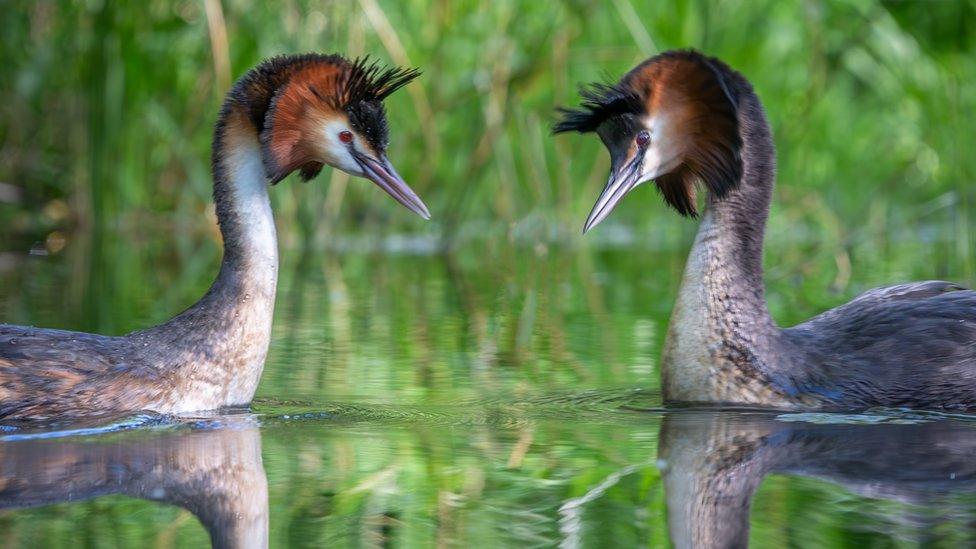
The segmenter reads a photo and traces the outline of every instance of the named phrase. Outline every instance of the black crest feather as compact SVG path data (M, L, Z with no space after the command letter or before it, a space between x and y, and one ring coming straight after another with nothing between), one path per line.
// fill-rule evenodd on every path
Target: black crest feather
M349 117L351 126L358 132L378 151L384 152L388 144L388 126L384 107L382 101L420 75L421 71L415 68L383 67L379 62L364 56L353 61L350 67L343 72L337 88L336 100L341 102L334 107L344 110Z
M576 131L581 133L597 131L608 120L616 118L621 122L600 133L612 156L626 151L638 127L627 128L626 124L635 120L633 116L648 114L647 109L672 109L669 121L673 135L686 143L678 165L667 173L657 175L655 182L666 203L683 216L697 217L696 194L699 187L703 187L716 199L723 200L740 184L743 172L742 149L743 145L738 113L743 94L749 95L753 93L747 81L738 73L719 60L692 50L673 50L649 58L632 69L616 84L592 84L581 89L582 102L579 109L558 109L564 116L553 128L553 133ZM607 135L614 137L607 143Z
M235 85L224 108L228 111L233 105L242 108L260 134L269 179L274 184L296 169L300 169L300 177L306 181L315 177L323 167L321 163L313 162L304 163L299 167L275 158L270 152L271 128L289 85L298 74L308 79L304 83L311 96L336 111L344 111L348 115L351 126L364 136L377 152L383 153L388 141L388 128L382 101L420 75L420 71L414 68L386 67L366 55L351 61L340 54L309 54L283 55L269 58L244 75ZM302 115L292 112L292 122Z
M344 109L353 104L360 102L381 102L390 95L421 75L421 71L417 68L385 67L368 56L364 56L354 60L348 70L344 71L338 86L339 92L335 97L343 102L335 107Z
M618 84L593 83L580 88L580 94L582 98L581 107L577 109L562 108L556 109L564 116L553 128L554 134L572 131L583 133L594 131L608 118L624 114L641 114L644 109L643 99L635 92Z

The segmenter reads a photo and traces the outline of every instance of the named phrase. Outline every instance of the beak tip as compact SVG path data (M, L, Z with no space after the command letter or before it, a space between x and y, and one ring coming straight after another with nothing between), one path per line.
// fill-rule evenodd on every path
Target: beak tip
M585 235L593 229L602 222L604 216L591 216L586 220L581 234Z
M640 164L635 161L631 161L626 168L613 170L607 183L593 207L584 225L583 231L584 235L606 219L625 195L635 188L641 181L639 171Z
M380 161L364 156L357 159L364 172L364 177L371 180L401 204L411 211L417 214L426 220L430 220L431 216L429 210L426 205L396 172L384 155Z

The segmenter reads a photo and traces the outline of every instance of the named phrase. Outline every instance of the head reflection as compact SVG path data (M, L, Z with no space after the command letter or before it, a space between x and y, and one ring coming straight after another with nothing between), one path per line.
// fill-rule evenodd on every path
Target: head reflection
M659 454L667 500L670 536L675 547L747 547L751 499L765 476L776 473L816 478L832 482L863 496L918 503L927 502L957 492L976 492L976 424L945 420L908 423L857 424L847 423L813 423L832 418L824 414L812 418L799 414L775 415L767 413L743 414L707 411L684 411L667 414L662 424Z
M56 439L31 439L0 442L0 509L31 507L84 500L105 495L118 494L170 504L185 508L196 516L209 533L214 547L266 547L268 543L268 500L267 481L261 458L261 439L258 427L246 418L217 428L182 429L161 433L138 433L111 440L102 440L98 437L82 440Z

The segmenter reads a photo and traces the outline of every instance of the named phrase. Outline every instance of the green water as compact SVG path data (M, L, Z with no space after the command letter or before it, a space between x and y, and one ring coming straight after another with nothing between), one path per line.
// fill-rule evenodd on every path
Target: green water
M321 252L285 249L273 342L256 403L250 413L171 420L137 417L0 432L0 477L12 488L0 516L2 546L191 546L207 544L208 534L197 515L214 521L218 540L236 535L277 546L653 546L731 539L747 526L752 546L956 546L976 540L971 518L976 510L976 472L970 464L976 441L974 420L890 411L856 416L664 411L660 408L657 363L684 253L660 248L641 236L528 244L503 235L471 240L453 252L430 253L437 246L423 239L334 237ZM194 276L192 262L174 258L172 247L161 243L138 261L94 264L91 251L20 257L3 272L0 300L11 322L122 332L159 321L191 303L206 287L217 260L206 251ZM794 307L798 281L771 275L776 313L784 322L816 313L820 301ZM751 511L731 520L726 509L752 493L711 479L754 477ZM677 515L683 508L700 517L686 524ZM819 298L830 304L850 296L827 293ZM104 280L129 280L131 284L102 285ZM113 432L68 432L83 427ZM240 518L220 523L220 512ZM255 479L267 479L267 495ZM73 303L71 288L83 288Z
M178 420L137 416L0 433L0 547L189 547L207 544L206 522L221 540L237 535L274 546L607 546L726 545L745 536L756 547L968 546L974 541L972 420L886 411L853 417L660 410L658 358L695 223L667 212L649 185L635 190L604 224L583 238L578 234L609 168L606 152L594 136L549 136L555 106L577 103L576 84L621 74L648 56L668 48L695 47L726 60L750 79L766 107L778 148L778 185L769 222L765 264L771 312L782 325L794 324L877 286L935 278L976 286L976 155L971 154L976 102L976 10L972 2L728 0L514 2L419 0L170 1L14 0L0 5L0 322L120 334L166 320L201 297L216 272L221 254L210 202L209 139L218 107L231 82L268 55L309 51L339 51L423 69L424 75L387 101L391 130L390 159L431 208L433 220L425 224L370 184L326 171L307 186L289 178L271 190L282 255L273 344L253 411Z

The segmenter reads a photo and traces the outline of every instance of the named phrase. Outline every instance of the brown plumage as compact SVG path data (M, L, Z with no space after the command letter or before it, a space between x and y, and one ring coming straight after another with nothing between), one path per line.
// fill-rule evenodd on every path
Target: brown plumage
M300 169L305 180L315 176L323 165L316 158L317 130L330 120L341 119L362 135L370 151L376 155L384 154L388 143L388 130L382 100L420 75L418 69L384 68L365 57L351 62L339 56L308 55L289 58L276 58L264 63L276 72L289 74L288 81L277 90L263 117L264 130L261 135L270 178L274 184L293 171Z
M385 156L389 135L382 101L419 74L415 70L383 69L368 60L349 61L340 56L312 54L272 58L245 74L227 95L215 127L212 157L215 208L224 244L224 257L218 277L204 297L180 315L159 326L117 337L0 324L0 418L35 419L142 410L176 413L248 404L256 389L269 345L278 267L276 236L267 188L297 169L305 180L314 177L325 164L370 179L407 208L429 219L426 206L398 175Z
M656 178L655 183L667 204L684 216L697 216L696 185L701 184L718 197L724 197L741 176L741 163L738 159L741 142L737 129L735 99L715 66L715 61L691 51L672 51L650 58L631 70L614 85L592 84L580 91L584 99L582 109L561 109L565 117L553 128L556 133L575 131L582 133L598 131L599 127L620 118L628 120L627 129L632 131L643 118L659 118L668 121L672 132L671 146L677 147L682 158L681 164ZM629 139L625 157L629 162L637 153L637 146Z
M654 181L669 204L684 215L696 215L694 188L700 182L707 192L706 206L685 272L665 342L661 366L663 394L667 402L726 403L794 408L844 409L883 406L960 410L976 410L976 293L944 281L927 281L877 289L795 327L779 328L769 314L764 295L762 244L775 178L775 147L761 102L747 79L720 60L689 51L663 53L642 63L613 85L597 85L584 89L582 109L566 110L555 131L597 132L611 153L612 173L585 225L587 231L606 218L628 192L644 181Z
M262 136L265 154L265 161L269 169L269 176L273 182L279 181L287 174L301 168L314 178L323 165L313 160L315 152L310 142L313 127L321 126L330 118L341 115L341 108L325 94L335 94L338 81L346 68L336 63L316 63L302 69L298 69L285 87L277 95L266 115L269 127L276 128L274 132L268 132Z

